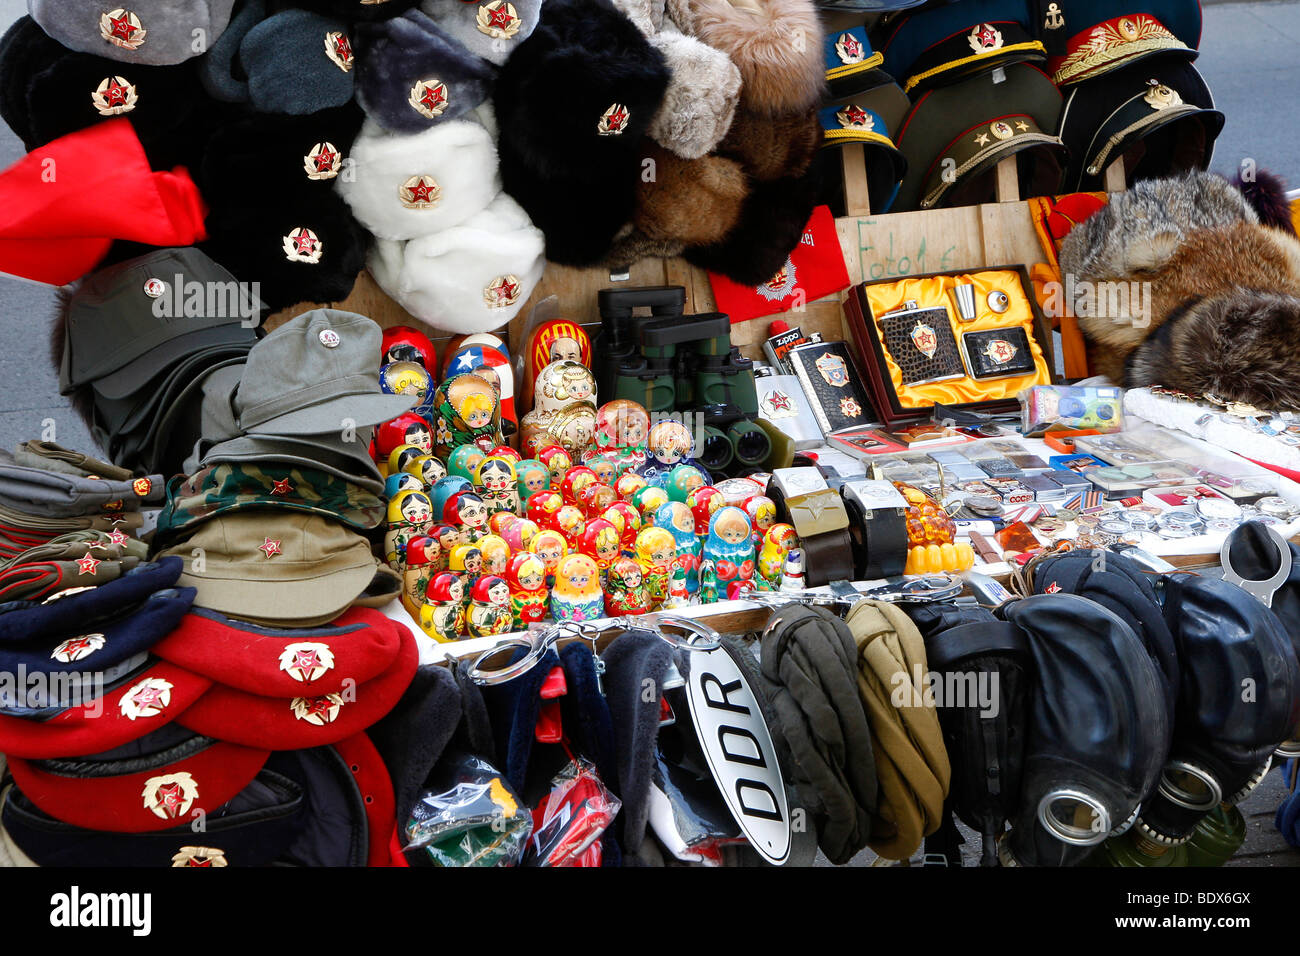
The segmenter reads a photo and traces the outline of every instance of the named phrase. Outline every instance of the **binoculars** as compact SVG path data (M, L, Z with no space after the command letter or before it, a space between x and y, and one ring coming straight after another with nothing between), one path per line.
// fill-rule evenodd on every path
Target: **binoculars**
M751 470L761 465L771 447L766 433L752 422L759 416L752 362L730 343L730 318L721 312L685 316L685 289L679 285L630 289L605 289L597 294L603 327L593 346L598 394L636 401L652 415L687 411L703 416L705 424L704 448L696 448L696 456L710 472L722 472L734 466Z

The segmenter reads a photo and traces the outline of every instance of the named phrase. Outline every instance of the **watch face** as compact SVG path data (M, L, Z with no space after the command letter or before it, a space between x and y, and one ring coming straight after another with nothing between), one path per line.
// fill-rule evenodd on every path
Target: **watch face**
M1261 498L1256 505L1262 514L1274 517L1283 518L1287 517L1292 511L1291 505L1283 498L1276 496Z
M1240 517L1240 507L1229 500L1218 498L1202 498L1197 500L1195 505L1197 513L1205 519L1234 520Z

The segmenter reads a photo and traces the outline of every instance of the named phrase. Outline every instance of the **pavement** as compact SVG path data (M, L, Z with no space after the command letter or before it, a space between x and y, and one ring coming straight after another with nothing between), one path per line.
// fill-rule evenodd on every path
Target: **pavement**
M1212 168L1229 175L1246 162L1280 175L1293 188L1300 188L1300 123L1295 117L1293 96L1300 83L1300 0L1236 3L1211 0L1205 4L1201 53L1197 65L1228 120L1218 142ZM9 383L0 389L0 447L11 449L21 441L37 437L88 452L96 447L82 421L65 398L58 394L56 369L50 358L49 331L57 309L56 289L0 275L0 382ZM1300 852L1286 846L1272 825L1272 814L1284 791L1280 773L1275 770L1242 806L1249 828L1247 842L1231 865L1300 865ZM23 156L21 143L0 125L0 170ZM25 0L0 0L0 24L6 27L26 12ZM967 839L967 866L978 862L978 840ZM854 863L871 866L872 855L863 853Z

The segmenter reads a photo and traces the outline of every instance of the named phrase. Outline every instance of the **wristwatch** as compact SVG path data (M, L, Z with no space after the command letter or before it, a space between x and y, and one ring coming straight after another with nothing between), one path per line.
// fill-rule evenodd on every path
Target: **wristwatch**
M849 529L856 580L870 580L893 577L902 574L906 564L908 545L906 513L906 500L890 481L863 479L846 483L841 490L849 520Z

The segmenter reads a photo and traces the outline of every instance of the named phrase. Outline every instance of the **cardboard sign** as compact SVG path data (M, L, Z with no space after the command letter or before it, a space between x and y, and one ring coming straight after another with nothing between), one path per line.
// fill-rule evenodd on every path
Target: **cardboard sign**
M723 647L706 652L698 651L687 654L691 674L687 683L688 699L695 731L719 789L731 813L755 850L773 865L783 865L789 857L792 841L791 821L784 782L768 728L754 694L740 668Z

